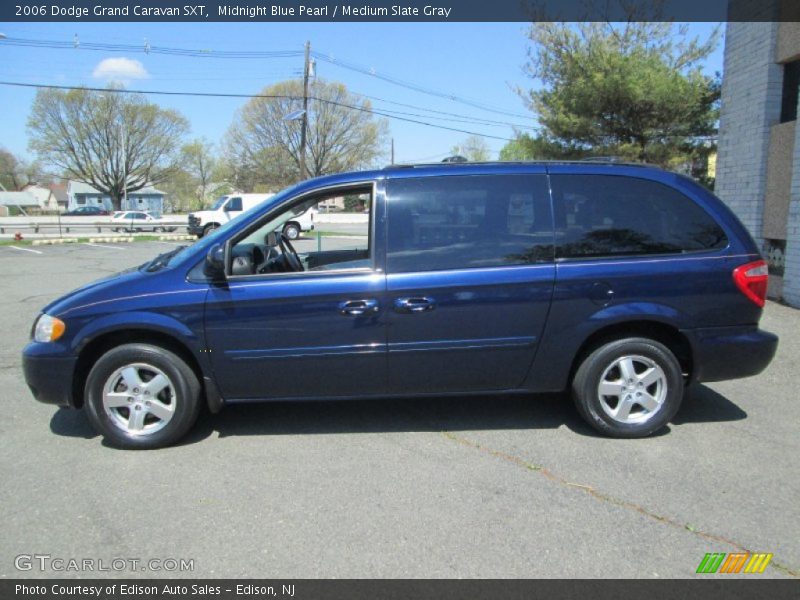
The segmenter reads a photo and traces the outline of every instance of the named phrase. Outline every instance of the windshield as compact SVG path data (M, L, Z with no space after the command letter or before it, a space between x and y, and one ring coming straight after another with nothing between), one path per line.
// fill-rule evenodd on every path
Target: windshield
M228 196L223 196L219 198L212 204L210 211L211 210L219 210L228 198Z

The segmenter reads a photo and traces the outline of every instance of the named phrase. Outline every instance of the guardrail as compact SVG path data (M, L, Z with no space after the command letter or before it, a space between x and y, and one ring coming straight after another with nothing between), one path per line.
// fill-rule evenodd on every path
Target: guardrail
M56 234L86 232L94 232L101 233L105 230L120 230L124 231L142 229L149 231L155 228L161 231L168 231L185 230L188 224L186 217L169 218L161 219L156 222L144 223L135 220L113 221L109 218L94 220L90 220L85 217L66 217L59 219L55 217L5 217L0 219L0 234L13 233L32 230L36 234L52 233Z

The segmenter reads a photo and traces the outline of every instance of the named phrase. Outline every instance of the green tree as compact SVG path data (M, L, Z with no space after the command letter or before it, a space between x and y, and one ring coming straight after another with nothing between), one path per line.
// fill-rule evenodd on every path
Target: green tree
M384 153L386 122L373 117L369 101L349 93L342 83L314 80L309 90L306 154L306 173L300 173L301 120L285 120L286 116L302 108L303 82L292 80L275 84L262 90L261 97L253 98L239 111L227 135L226 153L228 162L232 165L236 185L248 191L259 184L278 188L299 180L320 175L364 168L370 165Z
M188 130L188 121L175 111L164 109L147 101L143 95L123 93L112 88L102 93L83 89L67 90L46 89L38 91L28 120L29 146L44 163L57 167L66 177L85 183L110 196L114 208L119 210L125 190L132 192L152 184L159 184L177 170L180 142Z
M216 155L213 144L204 139L196 139L182 146L178 162L180 166L159 186L165 191L170 199L173 209L180 211L204 209L220 196L225 195L232 191L233 187L229 182L231 175L227 163Z
M0 185L7 191L15 191L22 190L28 183L45 183L50 182L53 178L42 171L41 166L38 162L29 162L16 156L12 153L4 148L0 148Z
M587 156L587 150L572 143L563 143L552 139L542 134L532 135L525 133L518 133L516 138L506 144L500 151L500 161L509 161L537 160L558 159L578 159Z
M490 150L484 138L476 135L471 135L461 143L451 148L451 154L465 157L468 160L474 162L484 162L490 160Z
M550 153L571 155L614 155L669 166L686 163L714 150L713 138L716 134L720 91L719 77L708 77L701 72L701 64L717 45L719 37L717 30L705 40L688 37L686 27L664 22L590 23L571 24L542 22L533 24L528 32L532 45L524 71L542 85L531 90L518 91L537 116L544 131L532 144L527 139L508 149L507 154L527 148Z

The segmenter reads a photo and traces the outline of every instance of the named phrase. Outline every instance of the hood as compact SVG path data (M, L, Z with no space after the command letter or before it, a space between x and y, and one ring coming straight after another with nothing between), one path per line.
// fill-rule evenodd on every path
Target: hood
M116 295L121 297L130 293L131 286L138 287L138 283L145 278L152 278L155 274L141 272L137 266L99 279L84 285L64 295L45 306L41 311L52 316L60 316L82 306L93 303L101 298L105 300L112 298ZM115 288L119 288L117 293Z

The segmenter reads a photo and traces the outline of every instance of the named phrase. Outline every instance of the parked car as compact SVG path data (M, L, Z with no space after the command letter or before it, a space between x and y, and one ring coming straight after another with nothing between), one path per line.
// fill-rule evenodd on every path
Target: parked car
M163 224L163 220L156 217L144 211L121 211L114 214L112 218L112 231L141 232L148 231L159 232L174 231L177 227Z
M758 328L767 291L767 267L750 235L727 206L711 193L685 176L637 165L570 162L518 164L438 164L334 175L306 181L282 192L190 246L163 254L140 267L83 287L47 305L37 319L22 358L26 380L36 400L68 407L84 407L93 425L115 446L148 449L174 443L191 428L203 402L215 413L229 404L282 400L480 395L569 391L582 417L600 433L621 438L643 437L662 429L678 411L687 385L753 376L767 367L777 349L777 337ZM326 250L310 247L296 249L280 228L317 204L352 194L367 194L371 208L369 233Z
M95 206L84 206L62 213L62 216L108 216L109 212L101 207Z

